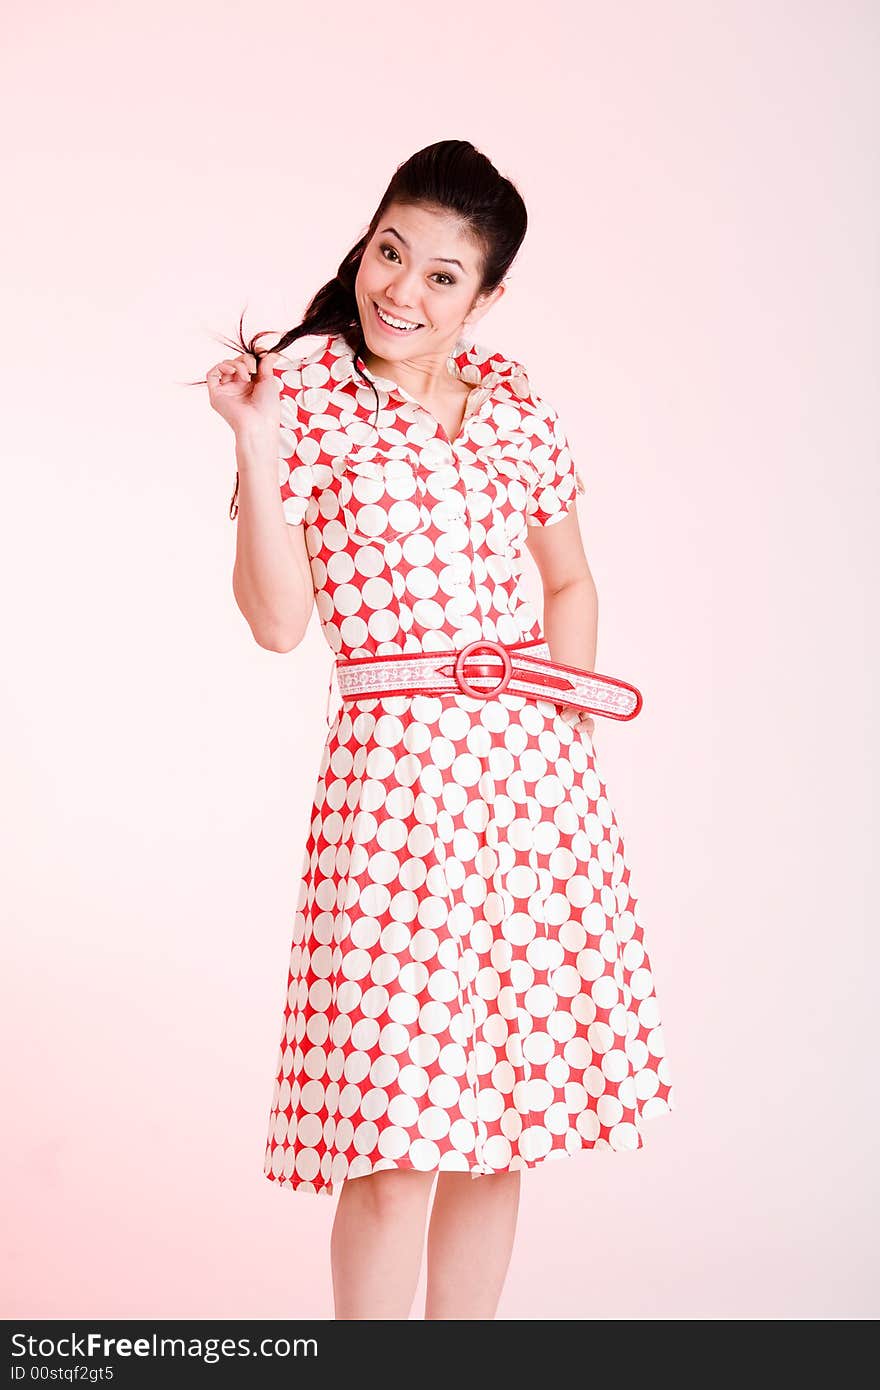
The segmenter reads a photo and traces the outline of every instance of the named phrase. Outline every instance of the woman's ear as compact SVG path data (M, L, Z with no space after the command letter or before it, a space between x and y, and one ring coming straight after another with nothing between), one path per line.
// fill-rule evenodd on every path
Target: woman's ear
M506 283L502 282L496 289L483 296L479 296L463 322L462 327L468 327L478 322L488 311L504 294L507 288Z

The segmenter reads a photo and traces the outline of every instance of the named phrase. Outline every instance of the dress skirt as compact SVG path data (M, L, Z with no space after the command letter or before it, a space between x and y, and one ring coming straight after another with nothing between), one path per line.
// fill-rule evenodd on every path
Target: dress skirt
M645 1120L674 1108L652 969L622 836L598 764L593 739L577 726L574 708L505 692L488 700L456 693L347 700L329 731L319 771L296 911L264 1166L266 1177L289 1189L330 1195L346 1179L392 1168L488 1174L522 1169L591 1149L638 1150Z

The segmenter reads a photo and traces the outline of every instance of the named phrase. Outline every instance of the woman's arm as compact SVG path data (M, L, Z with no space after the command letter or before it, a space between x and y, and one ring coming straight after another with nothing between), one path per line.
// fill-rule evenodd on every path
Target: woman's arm
M544 594L543 632L553 660L590 671L595 669L597 645L598 607L597 591L583 547L576 508L573 504L564 519L550 525L529 527L525 543L540 573Z
M239 476L236 553L233 575L234 597L258 644L270 651L287 652L296 647L304 636L314 602L314 592L303 524L291 525L283 515L278 486L278 446L276 432L236 435L236 464Z
M598 612L598 598L594 583L591 577L574 582L552 595L545 597L543 627L552 660L589 671L595 670L597 642Z

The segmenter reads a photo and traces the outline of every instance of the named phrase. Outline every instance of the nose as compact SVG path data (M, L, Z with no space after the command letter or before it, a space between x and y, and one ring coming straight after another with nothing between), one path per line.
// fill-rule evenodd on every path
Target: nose
M390 282L386 292L386 298L398 307L402 309L411 307L415 304L417 295L417 277L413 274L407 275L404 271Z

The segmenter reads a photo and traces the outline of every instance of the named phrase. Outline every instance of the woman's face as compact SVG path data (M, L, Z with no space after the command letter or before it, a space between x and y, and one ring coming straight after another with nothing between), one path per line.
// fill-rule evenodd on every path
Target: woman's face
M474 324L505 290L503 285L475 304L480 282L481 253L477 245L462 231L460 222L449 213L394 203L387 208L364 251L355 283L355 293L366 344L371 354L387 360L400 360L430 354L445 355L452 349L465 323ZM379 309L399 322L419 326L398 328L383 323Z

